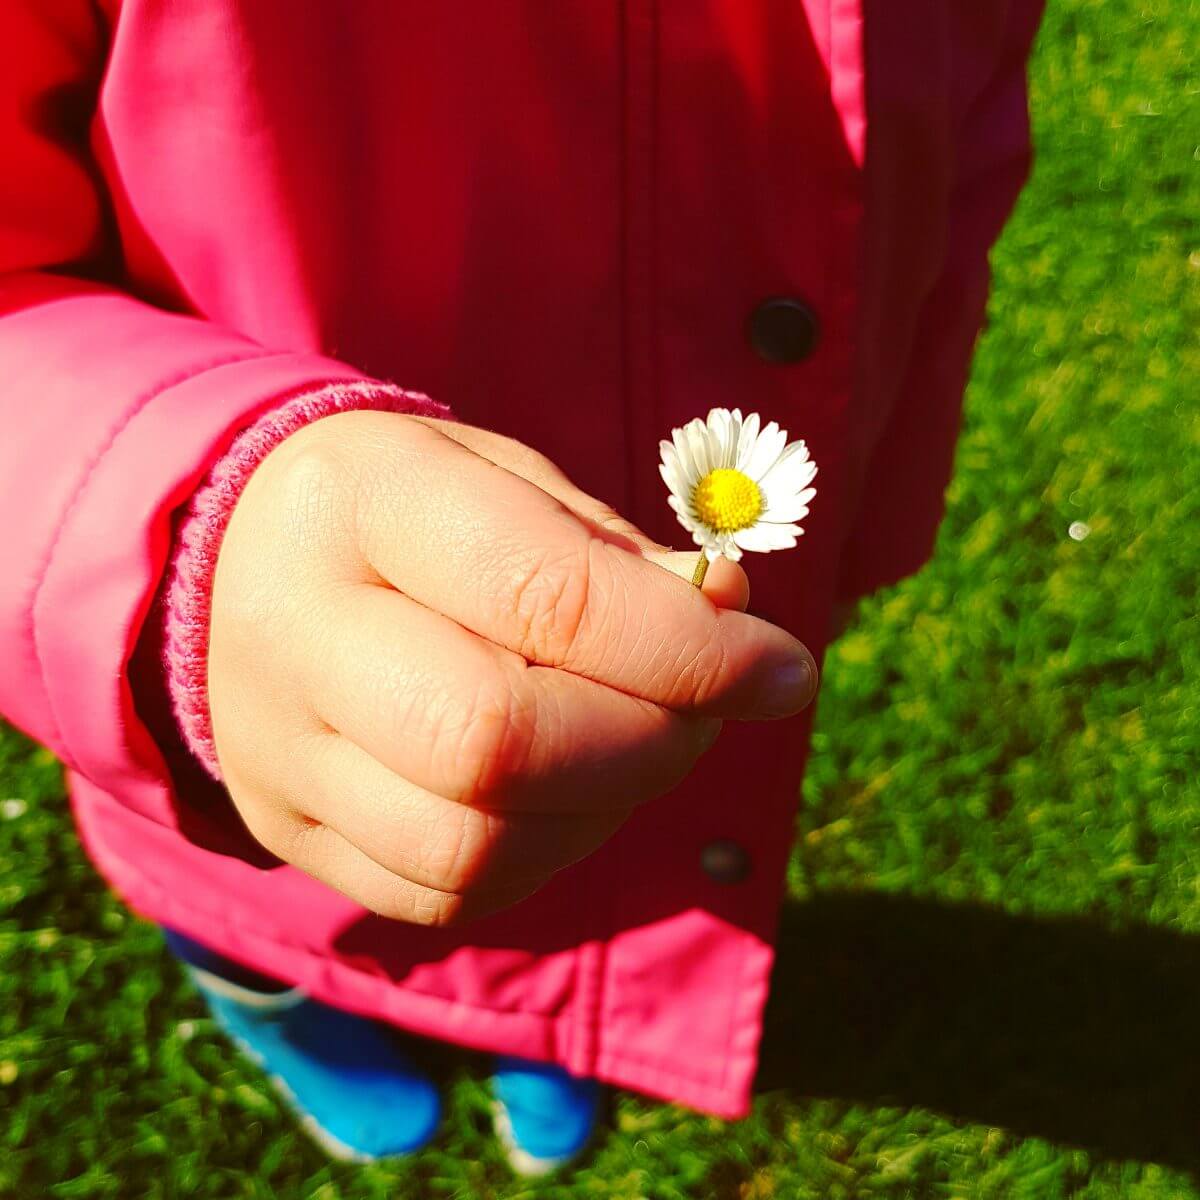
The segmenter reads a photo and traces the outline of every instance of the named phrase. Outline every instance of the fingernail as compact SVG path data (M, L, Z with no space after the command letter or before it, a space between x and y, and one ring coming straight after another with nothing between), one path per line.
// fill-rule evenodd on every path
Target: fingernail
M810 658L806 655L798 655L774 667L762 694L762 710L765 715L781 717L794 715L806 707L811 700L815 691L815 673Z

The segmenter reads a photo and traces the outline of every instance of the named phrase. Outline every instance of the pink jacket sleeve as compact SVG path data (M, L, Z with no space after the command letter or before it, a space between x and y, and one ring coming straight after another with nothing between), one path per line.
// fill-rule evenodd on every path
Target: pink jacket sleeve
M1013 0L1004 8L996 7L1003 25L979 52L992 58L990 69L980 71L979 58L964 55L956 93L966 99L962 110L947 114L956 174L950 182L947 229L942 264L915 319L915 334L890 418L867 463L857 519L849 523L839 582L839 598L844 604L916 572L930 558L944 511L944 492L951 477L962 412L962 400L977 337L983 323L990 281L989 251L1004 226L1027 177L1031 161L1026 72L1028 54L1042 14L1044 0ZM868 188L873 186L868 152Z
M0 19L0 397L0 712L98 786L157 822L179 824L162 784L168 773L161 748L135 708L129 668L172 545L172 519L240 430L290 399L336 385L343 404L421 407L425 399L363 377L355 368L323 356L264 346L202 319L166 312L95 280L110 274L103 202L83 152L88 114L78 98L92 93L103 68L103 39L91 0L15 0Z

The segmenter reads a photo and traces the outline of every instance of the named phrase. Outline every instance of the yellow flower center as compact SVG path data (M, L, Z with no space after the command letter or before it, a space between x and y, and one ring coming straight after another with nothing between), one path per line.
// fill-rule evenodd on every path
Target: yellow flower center
M693 493L692 501L697 514L706 525L718 532L727 533L750 527L757 521L763 510L762 494L757 484L742 472L731 468L719 468L712 471L699 481Z

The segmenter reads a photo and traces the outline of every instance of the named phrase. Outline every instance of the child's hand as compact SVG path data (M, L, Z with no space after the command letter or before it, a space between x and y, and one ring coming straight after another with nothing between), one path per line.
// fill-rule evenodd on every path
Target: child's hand
M352 412L320 419L285 440L259 465L236 506L219 555L213 597L208 679L215 743L226 784L248 828L269 850L380 914L432 926L513 904L612 835L635 806L675 786L717 735L721 718L752 719L795 714L815 690L815 664L805 647L781 629L738 611L719 611L712 598L735 607L746 603L745 575L721 559L710 572L705 594L637 552L659 549L524 445L471 427L386 413Z

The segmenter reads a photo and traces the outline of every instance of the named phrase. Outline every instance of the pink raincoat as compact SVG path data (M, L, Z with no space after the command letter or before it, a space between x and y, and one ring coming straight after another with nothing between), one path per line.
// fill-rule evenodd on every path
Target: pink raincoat
M412 389L448 404L458 418L524 439L657 538L683 545L656 471L658 438L714 404L756 409L808 441L822 474L799 549L750 561L755 609L822 651L833 605L914 571L931 552L959 421L962 388L987 293L987 255L1027 172L1024 63L1038 16L1038 0L578 0L440 4L403 0L5 0L0 22L0 711L63 758L78 828L97 866L134 908L336 1004L438 1038L537 1058L725 1116L746 1113L802 763L806 721L728 727L698 776L639 812L610 844L510 911L458 930L389 923L261 850L184 744L170 712L158 612L182 511L239 432L287 401L344 382L359 396Z

